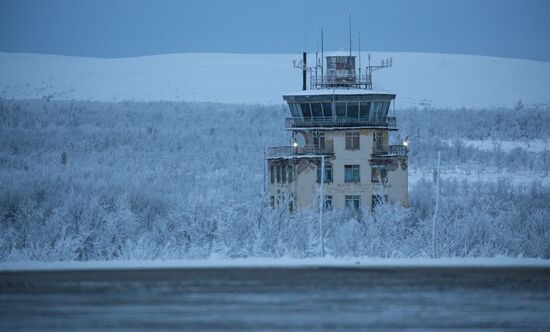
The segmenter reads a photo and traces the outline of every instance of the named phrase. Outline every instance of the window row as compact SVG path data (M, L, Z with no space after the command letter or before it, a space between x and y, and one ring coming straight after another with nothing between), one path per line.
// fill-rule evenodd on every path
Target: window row
M352 101L342 102L338 101L331 103L332 102L316 103L312 102L308 103L289 103L290 110L293 117L312 118L333 118L333 114L337 118L342 118L361 119L375 121L381 121L387 117L390 105L390 101L378 101L366 102Z
M361 182L360 175L360 165L344 165L344 183L357 183ZM319 163L317 166L317 182L320 184L323 179L324 183L333 183L333 164L325 164L324 171L324 179L322 177L322 167ZM383 183L387 182L388 175L387 174L387 170L383 167L377 167L379 166L371 168L371 183Z
M291 183L293 180L293 170L291 165L274 165L270 167L270 182L273 183Z
M345 132L345 150L360 150L360 132L358 131ZM325 149L326 145L326 138L324 132L313 132L313 144L314 148L321 149ZM377 147L383 145L383 140L381 132L373 133L373 141Z
M270 183L292 183L293 179L293 170L291 165L274 165L270 167ZM360 165L344 165L344 183L361 183ZM333 165L330 163L325 163L324 168L324 179L322 176L322 165L318 162L316 176L316 181L320 184L322 180L325 183L333 183ZM386 168L382 166L375 166L371 168L371 183L383 183L387 182L388 176Z
M271 195L273 196L270 196L270 204L271 208L279 207L282 204L286 202L289 212L293 212L294 208L294 203L292 199L290 198L286 198L280 195L276 196Z
M359 210L361 203L361 195L345 195L345 209ZM388 200L387 195L371 195L371 205L372 209ZM331 211L333 208L333 195L325 195L324 200L323 207L325 211Z
M344 177L346 183L355 183L360 182L360 165L344 165ZM317 182L320 184L323 179L324 183L329 183L333 182L333 168L332 164L325 164L324 170L325 172L324 179L321 177L322 173L322 165L319 164L317 167Z

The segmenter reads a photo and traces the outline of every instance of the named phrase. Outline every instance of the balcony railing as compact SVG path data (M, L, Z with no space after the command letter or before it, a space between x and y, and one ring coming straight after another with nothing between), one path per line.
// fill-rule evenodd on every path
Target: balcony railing
M296 117L286 118L286 128L307 128L314 127L312 128L324 127L328 128L339 127L383 127L396 128L396 118L388 116L386 119L378 119L356 118L345 117L329 118L320 117L300 118Z
M279 147L271 147L267 149L266 156L268 159L279 158L289 158L303 156L314 156L333 155L334 153L333 144L327 144L323 147L308 146L302 147L285 146Z
M373 149L373 156L407 156L408 154L408 149L406 146L402 145L390 145L385 148L383 147L376 148L375 146Z

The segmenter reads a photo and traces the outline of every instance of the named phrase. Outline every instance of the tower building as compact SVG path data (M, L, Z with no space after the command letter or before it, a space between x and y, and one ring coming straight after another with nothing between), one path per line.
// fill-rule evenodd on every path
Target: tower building
M398 203L404 206L408 205L408 154L407 142L397 139L396 144L390 145L390 137L397 137L396 116L390 114L395 102L395 94L373 89L372 78L373 71L392 66L392 60L383 61L381 65L371 66L370 61L363 74L361 68L356 66L356 57L350 54L328 56L316 63L314 67L307 67L307 54L303 53L303 60L295 65L303 70L303 90L283 95L283 99L287 102L291 117L286 119L286 128L290 133L290 141L288 146L268 148L266 153L267 177L267 191L272 208L284 204L291 210L323 207L327 209L347 209L373 208L382 201Z

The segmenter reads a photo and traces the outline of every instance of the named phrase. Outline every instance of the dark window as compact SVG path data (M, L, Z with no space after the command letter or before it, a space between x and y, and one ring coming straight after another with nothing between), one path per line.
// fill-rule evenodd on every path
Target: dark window
M372 209L374 209L378 206L386 202L387 202L387 195L382 196L380 195L372 195L372 199L371 206L372 204Z
M333 177L332 164L329 164L325 163L325 175L324 182L326 183L330 183L333 181ZM317 182L320 183L321 181L321 169L322 167L320 163L319 163L317 167Z
M292 165L289 165L288 168L288 178L287 178L289 183L291 183L293 180L293 170Z
M270 196L270 205L273 209L275 206L275 196Z
M310 118L311 116L311 112L309 103L303 103L305 104L300 104L302 112L304 118Z
M345 135L345 146L346 150L358 150L360 147L360 133L358 132L346 132Z
M336 113L337 117L339 117L344 118L346 115L346 103L344 102L336 102Z
M325 133L323 132L315 132L313 135L314 148L317 149L324 150L325 148Z
M277 171L276 175L277 183L280 183L281 181L281 168L282 167L278 166L276 167Z
M376 183L382 182L383 183L387 181L387 172L385 168L383 167L373 167L371 173L371 182Z
M360 196L358 195L349 195L345 196L345 205L347 209L349 209L358 210L360 205Z
M348 183L360 182L360 166L358 165L345 165L345 182Z
M326 211L331 211L333 207L332 196L328 195L330 196L324 196L324 204L323 204L325 212Z
M347 117L350 118L354 119L358 119L359 115L359 111L358 102L347 102Z
M374 146L373 144L374 149L379 151L383 150L383 137L381 132L375 132L377 133L373 133L373 138Z
M323 115L321 105L320 103L311 103L312 116L315 117L323 117Z
M360 118L364 119L368 119L369 118L370 108L371 103L369 102L361 102L360 105Z
M284 166L281 166L281 173L282 183L285 183L286 181L287 169L286 165L282 165Z
M271 166L270 169L270 182L273 183L275 182L275 170L274 166Z
M323 103L322 105L324 116L327 118L331 118L332 116L332 104L330 103Z

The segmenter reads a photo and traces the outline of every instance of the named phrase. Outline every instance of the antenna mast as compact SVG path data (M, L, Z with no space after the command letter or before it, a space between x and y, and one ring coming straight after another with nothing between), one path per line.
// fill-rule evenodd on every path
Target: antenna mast
M324 39L323 30L321 27L321 75L323 78L324 74Z
M361 79L361 41L360 32L358 32L358 40L359 58L359 82Z
M349 16L349 55L351 59L352 53L352 40L351 17L351 11L350 9Z
M313 84L313 88L317 88L316 87L318 80L318 71L319 63L318 54L319 44L317 39L316 47L315 58L316 58L315 63L315 83Z

